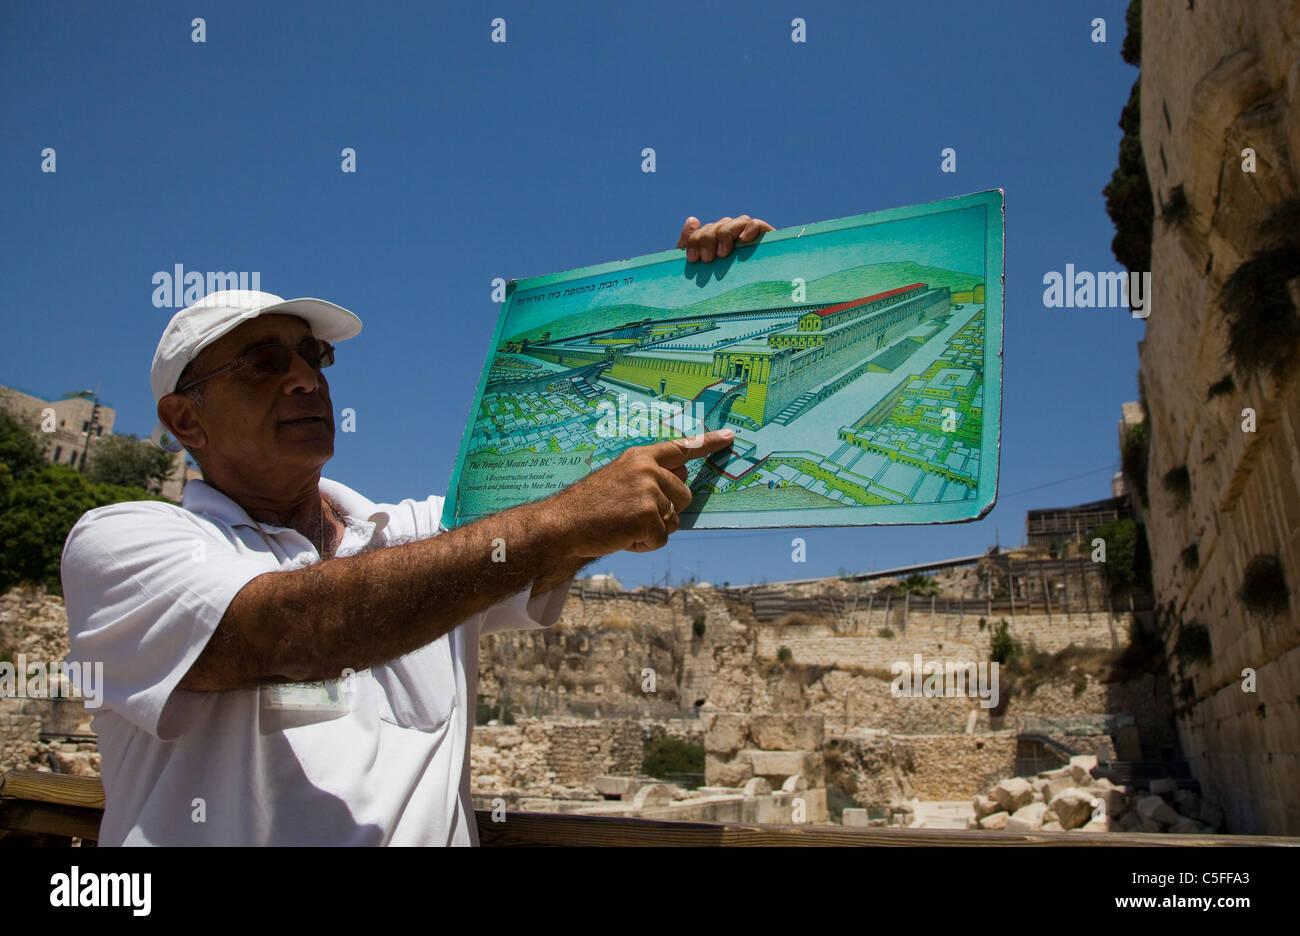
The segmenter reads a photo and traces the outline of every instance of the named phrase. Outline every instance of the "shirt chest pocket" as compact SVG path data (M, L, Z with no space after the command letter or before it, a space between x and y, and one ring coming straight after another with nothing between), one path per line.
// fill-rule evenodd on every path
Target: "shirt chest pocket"
M458 686L462 676L456 669L450 635L445 635L425 647L371 670L377 688L376 699L379 717L384 721L403 727L426 731L438 729L447 722L457 706Z

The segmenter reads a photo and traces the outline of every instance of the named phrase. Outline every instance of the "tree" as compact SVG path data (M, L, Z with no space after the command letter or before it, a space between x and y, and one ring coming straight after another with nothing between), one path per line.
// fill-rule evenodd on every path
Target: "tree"
M912 573L895 585L894 590L895 595L900 596L910 593L923 596L937 594L939 590L939 583L933 577L918 573Z
M172 455L160 448L131 434L112 434L96 440L91 449L85 476L93 483L134 487L157 492L173 472Z
M69 465L46 465L12 482L7 499L0 511L0 592L24 581L43 583L52 593L62 594L59 576L63 546L69 532L85 511L98 507L129 500L160 499L139 488L93 484Z
M1143 526L1129 517L1108 522L1093 529L1086 538L1089 543L1098 537L1105 542L1105 561L1102 565L1102 571L1113 592L1118 593L1130 588L1149 589L1151 581L1150 554Z
M11 478L16 480L45 463L43 447L38 434L6 410L0 408L0 465L7 466Z

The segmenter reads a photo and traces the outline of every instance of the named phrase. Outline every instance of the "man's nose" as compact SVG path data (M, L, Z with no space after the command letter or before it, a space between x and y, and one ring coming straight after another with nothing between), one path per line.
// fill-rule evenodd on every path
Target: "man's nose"
M284 388L286 393L300 392L313 392L319 387L321 375L318 369L308 364L304 357L296 349L291 356L290 369L285 378Z

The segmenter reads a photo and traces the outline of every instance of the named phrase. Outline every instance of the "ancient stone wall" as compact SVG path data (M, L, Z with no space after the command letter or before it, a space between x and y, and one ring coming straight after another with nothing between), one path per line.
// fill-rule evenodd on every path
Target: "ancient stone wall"
M509 726L479 726L474 729L471 750L472 793L583 799L599 799L592 781L601 775L634 776L642 773L643 729L637 721L626 719L585 720L528 718Z
M1143 4L1141 66L1141 137L1158 219L1181 187L1188 209L1155 226L1152 248L1153 303L1140 347L1141 375L1149 414L1150 504L1144 513L1151 545L1155 599L1165 610L1166 642L1173 647L1184 624L1208 627L1212 655L1178 665L1183 711L1178 726L1182 747L1204 789L1226 807L1226 832L1300 835L1300 695L1300 484L1300 387L1295 370L1280 381L1247 361L1244 367L1228 359L1229 329L1219 306L1220 289L1229 277L1271 243L1261 222L1300 191L1300 3L1148 0ZM1248 563L1260 556L1275 556L1290 592L1285 610L1252 613L1238 596ZM1165 486L1166 475L1185 469L1191 485ZM1256 672L1258 692L1242 691L1244 668ZM1299 277L1286 284L1293 306L1300 307ZM1255 432L1242 430L1247 407L1255 412ZM1254 171L1247 171L1247 149L1253 151Z
M971 797L1000 779L1015 775L1017 740L1013 731L985 735L953 735L898 736L882 733L855 734L829 737L826 755L826 783L846 792L862 807L886 810L890 805L915 798L922 800L957 800Z
M838 622L838 632L826 624L759 624L757 631L759 656L775 658L781 645L790 648L794 661L814 665L887 669L893 661L910 660L916 652L928 657L977 662L989 658L989 643L995 626L1006 618L1010 635L1045 652L1056 652L1072 644L1082 647L1112 648L1128 644L1132 616L1127 612L1114 615L1102 612L1061 615L1017 615L1013 624L1008 616L1000 616L980 627L980 616L944 614L942 608L932 616L927 599L919 599L920 611L914 607L904 619L901 606L891 609L889 627L894 637L880 637L880 629L886 626L882 608L871 613L857 612Z
M491 635L481 647L480 694L495 704L503 701L518 725L477 726L473 736L472 761L474 793L576 799L594 797L594 776L640 774L644 737L652 731L701 743L720 713L744 713L744 746L709 759L710 784L728 786L756 776L772 776L779 788L785 768L817 780L821 772L820 745L800 735L797 747L774 746L771 723L750 735L750 721L779 716L818 720L824 734L880 729L907 735L963 735L973 711L977 735L990 731L989 711L974 698L894 698L888 664L920 652L925 660L985 660L990 628L980 631L977 617L938 617L932 629L927 606L915 611L893 640L866 631L865 616L834 621L792 618L783 622L757 622L746 608L730 605L717 590L705 587L677 591L666 605L631 600L571 598L554 628ZM1069 684L1043 683L1031 694L1011 698L1003 716L1132 713L1143 727L1143 745L1169 743L1157 726L1169 721L1167 691L1163 703L1151 677L1128 684L1099 684L1089 678L1077 696ZM0 700L0 732L5 766L50 766L51 755L68 772L94 772L98 757L81 737L38 741L41 730L57 730L53 711L34 711L51 700ZM0 642L38 656L60 659L66 654L66 624L61 601L37 589L14 591L0 599ZM1053 647L1069 638L1102 648L1111 646L1111 626L1104 616L1056 615L1050 623L1018 617L1014 632L1022 641ZM736 758L736 751L807 752L808 763L760 757L756 775L752 755ZM1117 621L1116 634L1128 641L1128 615ZM655 692L644 692L646 669L654 669ZM790 662L775 660L781 645L795 650ZM836 632L857 629L859 636Z

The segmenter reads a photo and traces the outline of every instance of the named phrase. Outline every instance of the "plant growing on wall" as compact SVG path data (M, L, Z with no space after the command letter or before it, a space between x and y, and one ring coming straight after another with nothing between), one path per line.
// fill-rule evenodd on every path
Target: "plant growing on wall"
M1179 184L1171 189L1168 201L1162 204L1161 218L1163 225L1167 229L1172 226L1183 227L1196 213L1187 198L1183 185Z
M1175 643L1174 652L1179 660L1186 663L1209 660L1212 652L1209 629L1205 624L1194 621L1182 623L1179 627L1178 637Z
M1283 576L1281 566L1276 555L1261 555L1253 558L1244 570L1242 583L1236 595L1252 613L1265 616L1286 612L1289 602L1289 592Z
M1232 378L1231 374L1227 374L1208 388L1206 398L1207 402L1219 396L1230 394L1235 388L1235 384Z
M1125 433L1121 450L1121 461L1123 473L1132 485L1144 507L1149 506L1147 486L1147 478L1149 467L1149 436L1146 421L1129 426Z
M1258 227L1264 246L1237 268L1224 283L1219 294L1219 308L1228 325L1227 355L1240 374L1267 372L1279 382L1290 373L1300 353L1300 319L1287 284L1300 274L1300 199L1293 199L1276 208Z
M1172 469L1163 476L1163 487L1173 496L1173 505L1175 509L1184 509L1190 501L1191 489L1190 472L1185 464Z
M990 661L1001 664L1007 664L1023 653L1023 646L1010 635L1008 622L1004 619L1000 621L994 630L990 642Z

